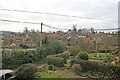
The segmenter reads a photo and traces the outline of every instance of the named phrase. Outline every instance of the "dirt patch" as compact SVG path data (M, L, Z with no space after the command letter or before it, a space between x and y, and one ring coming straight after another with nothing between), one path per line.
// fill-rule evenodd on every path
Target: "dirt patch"
M72 73L68 73L64 71L62 71L56 70L58 71L54 71L59 74L63 74L63 75L68 77L71 78L86 78L81 76L70 74Z

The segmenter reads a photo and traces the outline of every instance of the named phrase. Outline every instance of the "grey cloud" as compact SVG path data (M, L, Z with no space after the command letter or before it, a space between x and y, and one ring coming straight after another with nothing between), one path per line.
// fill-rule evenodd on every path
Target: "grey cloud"
M117 5L117 0L111 0L107 1L101 0L92 0L94 1L88 0L68 0L56 0L40 2L41 1L36 2L33 0L28 1L26 0L19 1L12 0L11 1L10 5L8 6L9 10L10 8L15 9L26 10L43 12L63 14L70 15L80 16L96 18L106 19L117 20ZM98 26L103 26L107 28L110 28L114 26L117 26L117 23L114 23L110 22L93 20L81 19L69 17L54 16L48 15L43 14L45 15L34 14L24 13L12 12L12 13L0 11L0 18L9 19L25 21L40 22L50 23L55 24L62 25L60 24L68 25L72 25L77 24L78 26L76 27L87 27L85 26L92 27L90 26L97 28L102 28ZM0 8L7 8L6 4L2 4L0 0ZM15 1L16 5L18 4L18 6L16 6L13 5L12 4ZM5 23L0 22L0 26L1 25ZM21 23L22 27L26 25L22 24ZM5 3L4 0L1 1ZM28 26L29 26L29 24L27 24ZM32 25L30 25L30 26L34 26ZM33 3L34 2L36 3ZM10 27L10 24L9 25ZM16 25L17 27L17 24Z

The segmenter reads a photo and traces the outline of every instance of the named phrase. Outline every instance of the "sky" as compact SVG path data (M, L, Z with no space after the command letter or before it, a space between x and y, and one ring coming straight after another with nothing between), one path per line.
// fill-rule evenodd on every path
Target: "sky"
M96 29L115 28L119 27L118 26L118 23L109 21L109 20L116 21L118 20L118 0L0 0L0 9L4 9L19 10L32 11L46 13L52 13L59 14L76 16L92 18L99 19L105 19L106 21L97 20L89 19L78 18L68 17L59 16L43 14L24 13L20 12L10 11L4 11L0 10L0 19L4 19L20 21L25 22L23 21L29 22L42 23L50 25L54 27L69 29L72 29L73 25L75 25L77 29L90 28L92 27ZM0 31L7 31L22 32L24 29L24 27L28 27L29 30L33 29L37 30L38 28L40 31L40 25L34 24L33 24L13 23L0 21ZM50 28L43 26L43 30L44 32L55 31L55 29Z

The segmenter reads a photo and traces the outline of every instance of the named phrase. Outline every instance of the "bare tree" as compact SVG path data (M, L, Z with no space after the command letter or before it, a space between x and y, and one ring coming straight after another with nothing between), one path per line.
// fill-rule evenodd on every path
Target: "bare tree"
M27 27L24 28L24 33L27 34L28 34L29 31Z

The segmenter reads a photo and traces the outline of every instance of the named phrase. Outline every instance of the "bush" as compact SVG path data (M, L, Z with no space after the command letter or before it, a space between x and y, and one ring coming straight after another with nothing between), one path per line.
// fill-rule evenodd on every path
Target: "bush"
M78 48L80 47L71 47L67 50L69 51L71 56L76 56L78 52L80 52L82 50Z
M29 46L24 44L20 44L19 46L23 48L24 49L30 48L29 47Z
M117 68L119 67L114 64L109 64L108 67L109 71L113 73L109 73L109 75L113 76L111 77L118 79L116 78L120 79L120 68Z
M71 66L74 64L80 64L81 68L82 66L82 71L99 71L100 64L98 62L92 61L88 61L75 59L72 59L70 62Z
M9 69L13 69L16 68L21 65L24 64L29 63L44 62L46 61L46 58L43 56L47 54L43 54L43 52L38 53L37 51L22 51L18 50L20 51L12 51L11 53L9 52L3 52L2 55L2 62L3 60L2 68L7 69L5 68Z
M74 59L72 59L70 63L71 63L71 66L75 64L80 64L80 65L82 68L82 72L86 72L91 71L93 72L102 73L100 74L104 77L112 78L113 80L113 78L118 79L120 78L120 67L119 69L116 65L112 64L107 65L109 64L101 64L103 63L100 64L94 61L89 61Z
M36 71L38 70L36 65L32 64L24 64L19 67L17 69L14 74L16 78L16 80L18 79L19 80L23 79L24 80L33 80L34 78L34 73L38 72Z
M112 70L112 71L116 71L114 70L118 67L114 64L108 64L108 68Z
M52 55L55 57L59 57L64 59L64 63L66 64L68 57L69 59L70 54L67 50L66 52L57 54L58 55Z
M44 71L48 70L49 66L47 64L43 64L45 65L42 65L39 67L38 68L39 71Z
M64 66L64 62L65 62L63 58L56 57L52 56L47 56L46 60L47 58L48 65L53 65L59 67L63 67Z
M14 51L10 53L4 53L6 52L2 53L3 69L4 68L12 69L16 68L21 65L24 64L28 63L32 63L41 61L42 58L40 57L42 57L39 53L38 55L36 51ZM8 56L9 55L11 56Z
M119 67L115 74L116 78L119 79L120 79L120 69Z
M68 51L66 51L64 52L67 57L67 60L69 58L70 54Z
M67 51L63 53L60 53L54 56L66 59L68 59L70 55L71 54Z
M81 73L82 69L83 68L79 65L81 64L74 64L72 67L72 71L79 75Z
M79 52L76 57L78 59L88 60L89 58L88 53L86 52Z
M65 49L65 46L60 43L57 41L49 41L49 43L45 45L44 44L41 48L40 46L37 50L38 52L38 54L42 55L43 58L46 58L46 56L60 53L63 53Z
M82 66L82 71L84 72L88 71L99 72L108 73L112 70L109 69L115 69L115 66L111 66L113 67L106 65L108 64L101 64L103 63L99 64L98 62L94 61L88 61L84 60L72 59L70 63L72 67L73 64L80 64L81 68Z

